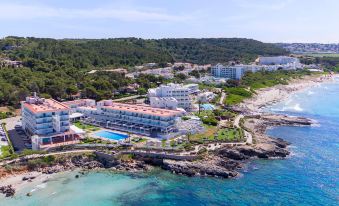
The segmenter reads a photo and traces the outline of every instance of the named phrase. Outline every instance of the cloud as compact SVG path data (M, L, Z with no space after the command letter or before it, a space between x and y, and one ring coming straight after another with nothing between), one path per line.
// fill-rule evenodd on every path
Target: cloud
M58 8L48 6L40 5L27 5L12 3L0 3L1 12L0 13L0 19L7 20L5 19L14 20L12 19L21 20L29 19L50 18L77 19L115 19L124 21L143 22L181 22L190 20L194 17L187 15L175 15L169 14L163 11L151 9L151 10L144 9L140 10L141 9L110 7L101 7L90 9L80 9Z
M253 9L272 10L281 10L285 8L293 2L294 0L255 0L257 1L249 0L234 0L234 3L240 7L245 8Z

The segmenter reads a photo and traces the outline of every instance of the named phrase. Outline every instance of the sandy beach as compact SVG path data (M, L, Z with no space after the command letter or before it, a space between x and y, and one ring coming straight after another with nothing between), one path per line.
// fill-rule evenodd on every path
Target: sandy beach
M0 187L3 186L11 185L17 190L15 191L19 191L24 188L29 187L34 187L38 185L42 184L49 180L53 178L57 173L53 174L43 174L40 172L23 172L23 173L7 176L5 177L0 179ZM24 178L28 178L29 180L23 180ZM33 179L29 179L30 178L35 178Z
M333 75L331 76L327 75L323 75L319 76L313 75L315 76L306 76L301 79L297 79L290 81L288 85L277 85L273 87L260 89L256 91L258 93L253 97L246 100L239 105L240 108L251 113L258 113L262 112L262 109L268 106L284 100L294 93L319 85L321 83L330 82L334 81L334 77L339 77L338 75Z

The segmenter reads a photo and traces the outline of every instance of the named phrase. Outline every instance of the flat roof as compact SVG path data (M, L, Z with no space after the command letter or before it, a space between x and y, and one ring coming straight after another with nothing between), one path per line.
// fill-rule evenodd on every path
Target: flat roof
M45 99L44 102L40 103L33 103L23 102L24 107L25 107L31 111L31 112L36 113L50 112L59 111L65 111L70 109L68 106L62 103L52 99Z
M110 106L103 106L103 108L106 108L110 109L123 111L134 112L138 113L151 115L156 116L167 117L176 116L182 113L182 111L174 110L163 109L157 108L147 107L149 106L137 105L128 104L118 103L114 103Z
M72 105L80 105L78 104L86 103L86 101L95 101L91 99L76 99L76 100L61 102L64 104L69 106Z

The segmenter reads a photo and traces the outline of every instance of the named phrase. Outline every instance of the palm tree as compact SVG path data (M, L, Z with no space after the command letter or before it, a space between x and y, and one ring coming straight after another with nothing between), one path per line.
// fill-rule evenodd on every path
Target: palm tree
M201 109L201 105L202 101L200 100L198 100L198 115L200 115Z

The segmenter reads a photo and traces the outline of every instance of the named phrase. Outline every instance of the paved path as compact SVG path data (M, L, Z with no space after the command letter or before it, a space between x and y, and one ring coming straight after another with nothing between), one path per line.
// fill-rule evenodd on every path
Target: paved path
M224 92L222 92L219 104L222 105L224 105L224 100L226 96L226 93Z
M245 130L243 130L244 132L245 137L246 141L246 143L251 144L253 144L253 139L252 134L248 132ZM239 124L240 120L245 117L243 116L245 115L239 115L235 118L234 122L234 126L237 128L241 128Z

